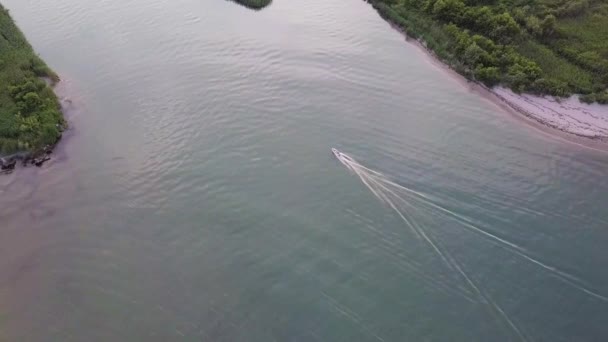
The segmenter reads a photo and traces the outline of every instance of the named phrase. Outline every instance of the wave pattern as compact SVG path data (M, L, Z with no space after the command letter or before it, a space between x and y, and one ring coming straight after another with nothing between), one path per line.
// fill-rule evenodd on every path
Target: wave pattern
M537 134L466 89L386 24L366 2L348 0L274 1L270 7L256 13L225 0L59 0L53 1L3 0L36 49L63 78L58 92L70 106L67 112L71 127L51 162L40 168L26 168L0 180L0 340L174 340L179 338L216 341L286 340L309 341L481 340L575 340L607 336L602 318L608 315L608 276L606 272L608 162L604 154L585 150ZM365 166L355 161L348 166L357 177L348 177L327 155L328 146L346 146L353 155L366 156Z

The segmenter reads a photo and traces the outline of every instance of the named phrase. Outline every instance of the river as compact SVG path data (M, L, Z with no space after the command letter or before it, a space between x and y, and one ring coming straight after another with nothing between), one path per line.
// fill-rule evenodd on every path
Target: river
M0 179L0 341L17 341L423 341L595 341L608 339L608 209L608 154L568 143L537 130L491 103L430 60L426 54L383 21L366 2L354 0L275 1L259 13L225 0L2 0L37 51L63 79L58 91L65 99L71 128L52 160L42 168L26 168ZM361 163L359 176L333 157L329 148L336 147ZM366 179L392 199L395 208L365 185Z

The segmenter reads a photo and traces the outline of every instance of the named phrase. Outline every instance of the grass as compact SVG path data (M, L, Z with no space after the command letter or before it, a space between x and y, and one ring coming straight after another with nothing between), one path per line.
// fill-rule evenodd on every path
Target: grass
M0 153L4 155L20 151L29 152L35 152L48 145L54 144L60 136L64 123L58 100L51 88L43 79L50 80L51 85L59 80L58 76L37 56L23 34L16 25L5 8L0 4Z
M606 10L587 14L585 16L576 18L566 18L558 21L558 27L561 32L565 34L565 38L557 40L571 45L575 49L581 51L594 51L598 53L604 58L608 59L608 4Z
M536 62L542 70L545 78L551 80L568 84L572 87L579 89L592 89L593 83L593 77L589 72L574 64L562 57L546 46L533 40L527 40L517 45L518 52Z

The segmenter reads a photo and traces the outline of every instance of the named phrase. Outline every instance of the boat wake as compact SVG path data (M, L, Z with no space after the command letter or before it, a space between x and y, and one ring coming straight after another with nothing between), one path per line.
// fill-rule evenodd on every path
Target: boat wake
M535 257L524 248L479 226L471 219L439 204L428 196L422 193L392 181L383 174L359 163L352 157L332 147L332 154L370 190L375 197L391 208L410 230L413 236L422 241L432 250L445 266L453 272L476 298L478 302L485 304L490 313L503 323L520 339L525 341L529 340L502 308L475 280L467 271L465 267L444 247L436 239L430 230L416 220L412 214L421 210L426 210L449 218L459 223L459 226L470 232L528 262L568 285L598 300L608 302L608 297L596 292L591 289L581 280L575 276L566 272Z

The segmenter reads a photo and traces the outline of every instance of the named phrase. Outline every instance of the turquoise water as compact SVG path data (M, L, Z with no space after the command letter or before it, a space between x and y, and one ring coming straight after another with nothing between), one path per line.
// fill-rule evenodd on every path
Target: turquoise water
M490 103L436 65L388 25L363 1L348 0L274 1L270 7L257 13L225 0L55 1L3 0L38 52L64 78L60 88L72 127L53 160L40 169L28 168L0 179L0 341L164 341L168 340L211 341L560 341L607 340L608 254L608 154L566 143L535 130ZM330 148L335 146L357 160L359 175L331 156ZM362 180L375 180L376 196Z

